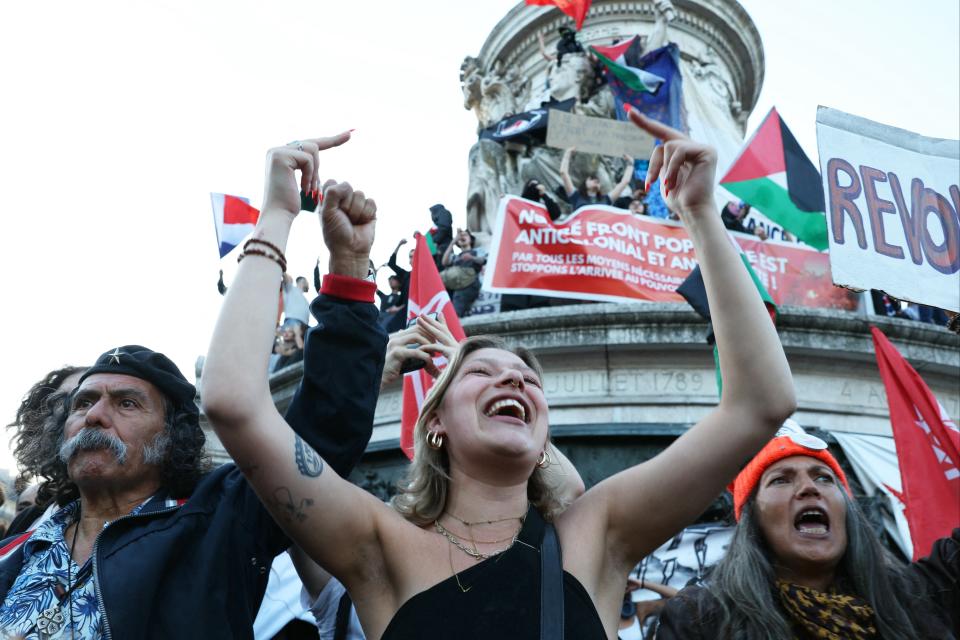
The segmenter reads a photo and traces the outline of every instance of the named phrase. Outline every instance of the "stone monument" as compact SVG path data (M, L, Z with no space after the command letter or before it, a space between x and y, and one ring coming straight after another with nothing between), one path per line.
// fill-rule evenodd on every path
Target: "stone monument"
M745 123L759 95L764 72L763 51L759 33L742 7L733 0L596 0L577 39L585 50L590 45L607 45L639 34L646 52L674 42L679 46L684 90L683 106L691 136L717 147L720 167L730 164L743 142ZM576 98L575 114L614 118L614 99L608 87L595 88L595 68L584 52L554 56L561 28L571 26L571 20L555 9L518 4L494 27L477 57L468 56L462 65L460 78L467 109L473 109L478 118L478 131L510 115L534 108L549 99ZM562 151L544 146L506 145L480 139L469 152L470 175L467 198L467 225L483 239L493 228L501 194L519 194L524 183L533 177L550 186L560 185L559 168ZM578 153L570 169L575 182L589 174L597 174L608 191L623 172L622 159Z

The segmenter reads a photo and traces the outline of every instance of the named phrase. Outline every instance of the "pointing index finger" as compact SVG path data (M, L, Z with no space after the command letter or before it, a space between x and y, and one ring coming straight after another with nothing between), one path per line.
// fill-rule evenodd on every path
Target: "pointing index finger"
M317 145L320 151L339 146L348 141L351 137L351 131L346 131L333 136L316 138L310 139L309 141Z
M635 109L629 108L627 112L628 117L635 125L649 133L655 137L665 141L669 140L686 139L685 135L675 129L646 116Z

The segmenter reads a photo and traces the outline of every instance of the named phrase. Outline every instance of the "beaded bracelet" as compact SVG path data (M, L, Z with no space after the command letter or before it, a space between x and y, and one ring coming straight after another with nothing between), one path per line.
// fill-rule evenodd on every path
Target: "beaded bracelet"
M283 272L286 272L287 268L286 262L283 258L265 251L253 248L246 249L238 256L237 261L239 263L248 255L255 255L267 258L278 264Z
M276 253L276 254L283 263L286 264L286 258L284 253L277 245L265 240L257 238L251 238L243 245L243 251L246 251L251 244L260 244L267 247Z

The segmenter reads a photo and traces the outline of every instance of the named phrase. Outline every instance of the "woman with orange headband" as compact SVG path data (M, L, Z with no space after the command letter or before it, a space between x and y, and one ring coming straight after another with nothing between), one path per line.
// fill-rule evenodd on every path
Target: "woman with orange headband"
M954 530L952 537L938 541L929 556L905 567L885 551L852 496L846 476L823 441L804 432L792 419L737 476L732 486L737 527L726 555L708 576L705 586L685 588L665 606L656 637L660 640L785 640L946 639L956 638L960 615L960 529Z

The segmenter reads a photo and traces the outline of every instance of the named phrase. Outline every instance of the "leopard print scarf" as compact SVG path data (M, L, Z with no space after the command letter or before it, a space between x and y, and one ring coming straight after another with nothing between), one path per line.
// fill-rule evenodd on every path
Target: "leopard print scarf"
M823 592L810 588L778 580L777 585L781 604L787 612L794 628L803 632L805 637L828 640L865 640L878 638L874 617L875 613L871 606L859 597L831 592Z

